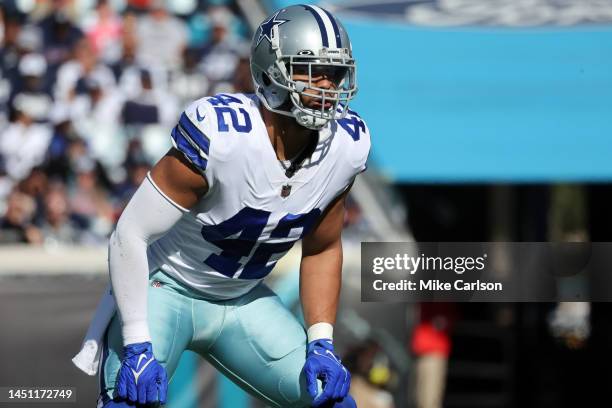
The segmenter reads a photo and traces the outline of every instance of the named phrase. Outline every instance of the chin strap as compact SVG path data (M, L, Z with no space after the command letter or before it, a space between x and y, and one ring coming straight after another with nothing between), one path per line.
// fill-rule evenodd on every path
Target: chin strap
M298 124L312 130L319 130L326 126L330 119L326 119L314 116L302 111L295 106L291 111L296 120Z

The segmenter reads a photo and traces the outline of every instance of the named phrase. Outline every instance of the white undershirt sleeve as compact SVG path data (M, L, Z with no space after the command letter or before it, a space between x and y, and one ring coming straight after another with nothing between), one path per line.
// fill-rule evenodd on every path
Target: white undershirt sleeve
M133 196L123 212L113 233L110 238L109 247L109 266L111 283L118 310L122 323L122 333L124 345L143 342L151 340L147 322L147 297L149 272L147 256L147 247L171 229L187 210L172 202L154 183L149 174Z

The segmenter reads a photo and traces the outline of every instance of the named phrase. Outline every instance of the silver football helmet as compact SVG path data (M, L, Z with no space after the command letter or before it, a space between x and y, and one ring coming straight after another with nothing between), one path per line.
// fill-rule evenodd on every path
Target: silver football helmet
M295 5L278 10L270 16L259 26L252 40L250 65L256 93L265 107L271 111L295 118L299 124L313 130L318 130L325 126L330 120L343 118L346 114L349 102L357 91L356 66L349 37L342 24L330 12L313 5ZM324 75L334 85L329 89L315 87L313 79ZM314 98L316 108L305 106L302 101L301 95ZM294 75L309 79L300 81L294 80Z

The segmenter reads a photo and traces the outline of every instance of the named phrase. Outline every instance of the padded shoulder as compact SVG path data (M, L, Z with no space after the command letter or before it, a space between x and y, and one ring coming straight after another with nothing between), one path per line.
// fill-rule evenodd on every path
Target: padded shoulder
M210 115L208 107L208 102L204 99L200 99L190 104L182 113L177 124L172 130L171 134L173 146L184 154L187 159L198 169L202 172L206 170L209 160L211 137Z
M367 161L371 147L370 132L366 122L354 111L349 109L345 118L337 120L338 127L337 130L344 146L346 147L347 159L350 164L353 168L356 174L364 171L367 167Z

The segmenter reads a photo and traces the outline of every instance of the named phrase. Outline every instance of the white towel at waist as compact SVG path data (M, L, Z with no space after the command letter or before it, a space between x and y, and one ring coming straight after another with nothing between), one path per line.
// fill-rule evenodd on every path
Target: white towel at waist
M106 290L97 307L96 311L87 331L80 350L72 360L73 364L88 375L93 376L97 374L99 366L104 334L116 310L116 304L109 285Z

